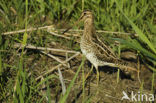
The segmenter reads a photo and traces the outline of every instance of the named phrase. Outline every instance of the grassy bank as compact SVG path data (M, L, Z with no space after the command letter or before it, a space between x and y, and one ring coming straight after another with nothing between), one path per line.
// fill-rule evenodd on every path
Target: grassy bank
M82 11L86 9L90 10L94 13L95 19L95 26L97 30L111 31L106 35L101 33L104 38L109 38L108 43L109 45L113 45L110 41L115 40L121 42L120 48L116 48L115 45L113 50L119 55L122 51L126 50L130 50L135 52L138 56L140 62L146 65L148 70L150 69L152 75L148 75L149 80L141 82L140 89L145 82L150 82L151 90L153 94L155 90L156 54L156 4L155 0L139 0L141 1L133 0L121 0L117 2L114 0L94 0L90 1L84 0L45 0L47 1L39 0L24 0L26 1L20 0L2 0L0 3L0 49L0 102L18 102L22 103L27 102L38 102L65 101L67 97L72 95L72 92L70 95L71 87L75 85L71 77L65 84L70 84L69 88L64 97L61 92L61 85L57 71L50 73L52 75L45 75L39 80L35 80L39 76L43 73L58 64L60 64L53 59L48 58L44 53L38 50L26 49L23 47L19 48L15 48L14 45L18 43L24 45L31 44L38 47L53 48L68 50L73 50L76 52L80 52L79 44L74 36L70 36L70 40L61 38L57 36L52 35L44 30L26 31L30 28L45 27L43 26L52 25L56 30L65 29L71 26L73 26L73 29L82 29L83 25L80 22L78 26L74 26L73 25L79 18ZM80 78L77 73L77 69L79 70L84 67L84 60L81 64L81 59L77 58L71 64L75 66L69 68L76 68L72 70L78 78ZM5 32L17 31L22 29L26 30L24 32L4 35ZM84 91L85 86L83 84L83 101L90 101L90 96L86 97ZM54 56L61 55L61 59L66 57L66 54L61 54L54 53ZM81 81L86 82L83 80L79 80L78 85L81 85ZM118 34L110 33L112 32L119 32ZM125 33L130 33L130 35L124 34ZM65 74L65 70L61 71ZM68 54L69 57L73 54ZM76 76L73 80L77 81L76 80ZM57 33L61 33L58 30ZM51 93L52 89L54 93ZM70 75L73 77L75 75Z

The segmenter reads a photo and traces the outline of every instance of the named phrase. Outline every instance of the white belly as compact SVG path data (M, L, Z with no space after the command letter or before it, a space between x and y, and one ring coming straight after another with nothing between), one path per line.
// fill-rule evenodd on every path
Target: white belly
M99 62L96 56L95 56L93 52L87 52L86 50L82 49L81 50L82 52L86 57L94 66L98 66L99 64Z
M116 67L115 66L115 64L113 63L109 63L104 61L98 60L98 59L94 53L92 52L88 52L84 49L81 49L82 52L86 57L95 67L100 66L107 66L105 65L110 66Z

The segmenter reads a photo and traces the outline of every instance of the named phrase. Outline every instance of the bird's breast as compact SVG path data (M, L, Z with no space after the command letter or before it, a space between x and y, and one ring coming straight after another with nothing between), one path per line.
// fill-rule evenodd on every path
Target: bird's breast
M85 56L94 66L98 64L98 60L95 54L95 52L92 46L93 45L88 44L83 41L83 43L81 40L80 47L83 54L84 56L85 54Z

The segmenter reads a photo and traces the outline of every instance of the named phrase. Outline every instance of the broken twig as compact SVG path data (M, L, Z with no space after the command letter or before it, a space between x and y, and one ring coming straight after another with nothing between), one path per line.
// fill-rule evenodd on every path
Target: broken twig
M36 78L36 80L38 80L44 76L52 72L61 66L63 65L61 64L60 64L56 66L47 71L41 75ZM66 63L80 54L79 52L69 58L62 63Z
M52 51L59 52L72 53L79 53L77 51L67 50L59 49L51 48L41 47L37 47L30 44L26 45L25 48L29 49L42 50ZM22 47L22 45L18 43L13 46L16 48Z

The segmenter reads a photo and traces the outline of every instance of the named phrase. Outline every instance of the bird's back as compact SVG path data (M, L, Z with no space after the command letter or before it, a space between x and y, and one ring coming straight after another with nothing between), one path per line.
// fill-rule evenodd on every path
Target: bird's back
M81 38L80 47L82 52L86 57L95 67L109 65L107 66L118 67L123 68L130 67L129 65L130 63L119 59L114 53L111 48L104 43L99 37L100 36L96 34L94 26L94 19L93 15L90 11L86 11L82 13L81 18L84 22L84 30L83 34Z

